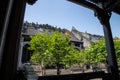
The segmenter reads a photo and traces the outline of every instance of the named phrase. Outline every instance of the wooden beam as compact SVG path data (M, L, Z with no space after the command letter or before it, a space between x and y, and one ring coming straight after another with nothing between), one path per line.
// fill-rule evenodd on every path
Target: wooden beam
M80 73L72 74L58 75L42 76L39 76L38 80L87 80L99 78L103 80L116 80L113 78L115 77L110 74L107 74L103 72L90 72L88 73Z
M85 7L92 10L96 10L101 9L99 7L85 0L67 0L69 1L77 4Z

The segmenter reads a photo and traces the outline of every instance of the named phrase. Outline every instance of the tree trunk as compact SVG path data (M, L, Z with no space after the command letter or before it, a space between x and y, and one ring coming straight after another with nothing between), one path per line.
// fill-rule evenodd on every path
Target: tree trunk
M58 61L57 64L57 75L60 75L61 73L60 67L60 63Z
M82 72L84 73L85 72L84 68L85 64L83 62L82 67Z
M42 72L42 76L46 75L46 73L44 65L44 61L42 60L41 64Z

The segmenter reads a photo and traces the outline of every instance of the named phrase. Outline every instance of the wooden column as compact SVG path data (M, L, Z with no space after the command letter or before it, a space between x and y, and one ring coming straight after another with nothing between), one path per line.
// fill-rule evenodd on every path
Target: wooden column
M4 26L5 19L6 17L5 18L6 15L8 6L5 5L8 5L9 1L10 0L0 0L0 68L1 66L2 53L1 48L2 50L2 39Z
M4 22L7 9L8 6L5 5L8 5L9 0L0 0L0 41L1 39L2 31Z
M107 10L109 11L105 10L101 10L99 9L95 12L97 12L97 16L100 21L100 22L103 26L104 33L106 44L107 51L108 55L106 56L108 56L107 60L108 64L108 72L112 74L115 78L115 80L119 80L119 74L118 69L117 60L116 56L115 51L113 40L111 29L110 22L109 22L111 15L111 11Z
M26 1L24 0L1 0L4 4L3 8L2 6L1 8L0 10L3 11L1 10L2 8L4 9L5 7L6 14L9 13L8 17L7 19L5 14L4 16L4 13L1 12L3 15L3 18L5 18L4 23L1 19L0 23L1 21L0 25L3 24L4 24L2 28L4 28L6 26L7 28L3 34L1 36L5 35L3 36L5 37L0 39L2 40L3 38L4 42L4 43L2 47L2 52L0 54L2 54L2 59L0 71L0 78L4 80L15 80L15 77L17 69L18 52L19 46L20 36L23 20L23 19L25 11ZM11 2L12 7L11 5L10 10L9 12L6 8L6 7L10 6L8 5ZM8 1L8 3L5 2Z
M115 75L116 80L119 80L119 74L118 69L117 60L114 47L113 39L111 29L110 24L108 21L107 23L103 25L104 32L106 43L106 45L108 56L107 60L108 64L108 72L112 74L114 77Z

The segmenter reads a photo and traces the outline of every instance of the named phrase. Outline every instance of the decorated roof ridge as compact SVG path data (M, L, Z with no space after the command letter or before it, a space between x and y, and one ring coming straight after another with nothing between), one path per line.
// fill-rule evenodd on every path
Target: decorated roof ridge
M65 31L64 33L65 35L71 37L69 38L79 40L77 37L75 37L73 33L69 31Z

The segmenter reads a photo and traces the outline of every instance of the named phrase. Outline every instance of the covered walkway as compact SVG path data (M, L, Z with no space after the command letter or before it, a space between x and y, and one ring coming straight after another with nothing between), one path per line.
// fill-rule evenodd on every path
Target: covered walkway
M20 37L22 26L25 11L26 3L27 3L31 5L35 3L37 1L35 0L0 0L0 15L1 13L0 20L0 79L7 80L17 80L16 75L17 74L18 54L19 47ZM49 76L39 77L39 79L37 80L87 80L99 77L100 78L101 78L104 80L120 80L119 77L118 67L117 64L115 52L113 42L111 30L109 20L112 14L110 13L112 12L116 12L114 13L120 14L120 0L67 0L73 2L85 7L94 11L95 11L95 16L97 16L103 26L105 36L106 40L106 44L108 55L108 71L109 73L107 74L103 72L90 73L80 74L65 75L53 76Z

